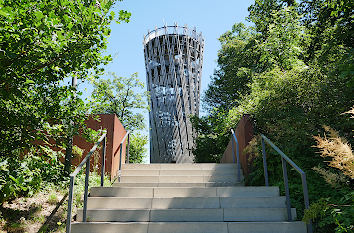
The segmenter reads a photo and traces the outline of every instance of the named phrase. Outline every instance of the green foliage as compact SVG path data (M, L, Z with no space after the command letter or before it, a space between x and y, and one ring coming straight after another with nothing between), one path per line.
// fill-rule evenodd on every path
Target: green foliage
M226 115L219 112L217 117L203 117L199 118L195 116L191 116L191 121L193 125L199 134L199 135L196 139L196 143L197 147L193 149L193 154L195 154L195 159L197 163L214 162L219 162L222 157L224 152L225 146L228 142L229 138L228 135L218 134L220 135L216 136L216 132L221 132L225 129L225 125L222 119Z
M0 195L0 201L10 200L20 195L30 195L38 190L43 182L58 184L63 181L63 167L59 160L62 154L51 151L47 146L51 147L50 140L55 140L55 146L60 149L66 148L71 144L69 139L81 132L91 141L100 133L86 128L84 122L88 118L91 107L80 98L81 93L76 93L76 88L64 84L64 79L73 78L84 80L91 76L96 77L103 73L105 64L111 61L111 55L106 56L101 53L107 48L107 39L111 32L110 25L112 21L121 22L129 22L130 13L121 9L116 18L112 9L114 4L120 0L75 1L65 0L61 1L51 0L12 0L6 1L0 0L0 73L1 77L0 86L0 111L3 115L0 119L0 162L1 166ZM46 146L37 146L39 141Z
M113 73L111 75L114 79L107 79L93 80L94 90L91 97L92 101L91 105L93 113L103 113L116 114L127 130L140 130L145 128L143 115L136 110L141 110L148 109L146 99L148 95L146 91L142 92L144 88L144 84L140 82L137 77L137 73L132 74L130 78L124 77L119 77Z
M145 147L146 143L147 145L148 140L147 136L141 134L136 132L136 133L130 135L129 157L129 163L142 163L147 154L147 150Z
M346 47L352 47L353 43L352 39L354 30L352 22L353 18L352 10L354 6L353 2L349 0L337 0L333 1L321 0L316 1L305 1L301 2L299 10L303 16L302 20L307 29L312 35L311 43L308 46L306 51L307 59L315 59L321 62L326 62L326 59L333 59L335 54L339 54L343 51L342 49Z
M314 167L313 170L323 177L326 183L332 186L332 188L336 189L336 193L327 194L326 197L319 200L311 205L304 215L304 221L312 220L316 222L318 227L319 231L324 232L328 229L335 228L335 232L351 232L354 228L353 220L354 218L354 195L352 182L354 175L354 155L350 145L345 138L341 137L338 132L327 126L324 127L327 133L328 131L328 138L325 133L324 137L318 136L313 136L317 143L316 148L319 149L320 155L324 158L330 158L330 161L326 161L329 168ZM353 114L353 108L349 113Z
M62 124L69 127L70 118L81 119L74 113L81 100L67 101L73 98L74 89L70 87L61 85L64 78L75 76L79 79L84 79L91 75L96 76L103 72L102 65L107 63L111 60L111 56L103 56L102 51L106 49L107 39L110 33L109 25L114 18L114 13L110 11L116 0L82 1L63 1L12 0L8 1L0 1L0 61L1 65L0 70L1 77L0 88L0 111L4 113L0 121L1 132L0 137L0 156L11 156L15 151L30 147L32 142L37 139L43 139L43 130L45 130L45 124ZM130 13L121 10L117 22L129 21ZM68 135L74 133L69 130Z
M28 153L24 158L14 157L1 157L0 164L0 202L3 203L4 201L11 200L19 196L26 195L31 196L48 182L58 185L60 185L64 178L62 174L63 170L63 165L59 159L62 155L60 152L50 151L46 148L46 153L40 155L36 153Z
M57 193L53 192L51 192L48 197L47 203L48 202L50 204L54 205L58 203L58 198Z
M228 110L235 106L242 97L250 93L250 85L255 75L277 68L284 70L288 70L296 66L305 66L300 57L301 53L303 52L302 45L308 43L307 35L304 34L304 27L300 25L299 16L293 7L283 7L276 11L268 12L272 19L266 26L262 34L257 31L258 27L247 27L241 23L235 24L231 30L223 34L219 39L221 43L221 48L218 54L218 68L215 72L212 81L209 85L204 97L205 104L211 112L213 107Z
M324 179L341 181L342 175L335 171L323 172L323 159L314 147L313 136L324 133L322 125L331 125L353 145L353 121L340 115L353 107L353 43L349 43L352 39L352 17L349 12L353 5L348 1L308 1L298 4L294 1L257 0L249 9L249 18L253 26L247 27L241 24L235 24L231 30L220 37L221 47L218 56L218 67L205 94L204 101L209 106L209 115L193 121L194 125L198 131L197 145L194 151L199 161L217 161L225 149L230 136L229 129L235 127L243 114L250 114L254 121L256 133L263 133L269 138L300 167L306 171L309 185L310 202L315 203L323 197L331 208L323 209L324 218L316 217L315 228L316 232L350 232L352 225L347 223L354 217L345 205L353 206L347 197L352 197L352 179L346 184L327 184ZM271 185L278 185L284 193L280 156L267 146L267 160ZM289 180L292 205L297 208L299 217L303 215L303 205L301 179L295 171L289 170ZM254 170L247 178L247 183L253 185L264 185L262 158L258 156L253 159ZM321 201L315 209L320 209ZM258 142L256 150L260 150ZM338 208L334 205L344 205ZM325 13L327 18L320 14Z
M258 51L250 46L255 43L254 37L254 33L251 28L247 28L244 24L240 23L234 25L231 31L224 33L219 39L222 47L219 51L218 56L218 65L219 69L215 71L210 84L209 84L205 94L203 103L205 107L211 111L213 108L228 109L235 104L235 100L241 96L249 92L249 88L246 84L252 79L252 74L254 71L253 67L256 67L256 63L258 59Z
M85 169L82 169L75 179L75 184L73 201L74 211L78 209L83 207L83 196L85 188ZM101 185L101 175L95 172L90 172L89 181L89 188L92 187L97 187ZM104 176L104 187L108 187L112 186L108 176Z
M354 193L352 190L348 190L348 187L341 187L345 188L345 192L339 191L344 195L341 197L336 199L330 198L322 198L315 202L310 205L310 209L306 210L302 221L308 222L311 220L317 222L317 231L320 232L329 233L334 231L339 233L346 232L352 232L353 228L354 211L353 207L354 203L353 198ZM332 204L334 200L336 204Z
M113 79L107 79L93 80L94 90L91 96L91 113L103 113L116 114L121 122L127 130L131 130L130 135L130 145L129 149L130 159L129 163L141 163L146 155L146 150L145 146L148 142L147 137L138 133L138 130L142 130L145 128L144 117L141 110L149 110L146 99L147 99L148 95L147 91L143 91L144 87L143 83L139 81L137 73L132 74L131 77L119 77L115 73L110 74Z

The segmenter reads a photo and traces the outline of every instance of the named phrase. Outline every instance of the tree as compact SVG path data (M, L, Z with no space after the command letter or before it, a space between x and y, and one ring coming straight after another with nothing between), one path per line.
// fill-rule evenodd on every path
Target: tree
M319 0L317 1L304 1L300 3L299 11L303 14L302 21L311 34L311 43L309 43L306 54L308 59L312 59L312 60L320 58L324 63L327 58L326 54L332 56L336 53L341 53L343 47L337 45L342 45L347 48L353 46L353 34L354 32L352 20L353 20L352 10L354 6L353 2L349 0L335 0L333 1Z
M217 108L227 110L238 105L238 101L244 96L250 93L250 89L249 85L255 75L279 67L283 69L289 69L301 61L300 57L303 52L301 44L305 42L304 29L299 20L299 16L294 7L285 7L286 3L283 1L256 1L256 3L249 7L250 14L249 19L256 25L252 27L247 27L241 23L234 24L231 30L220 36L219 40L221 44L221 48L218 53L218 68L214 73L211 83L205 93L204 99L205 105L210 110Z
M136 111L139 110L149 109L146 100L148 95L146 90L142 92L144 87L143 83L139 81L137 73L132 74L130 78L120 77L113 73L111 75L112 79L105 79L93 80L94 90L91 95L92 103L92 113L105 113L116 114L126 129L131 130L141 130L145 128L144 119L142 113Z
M117 19L113 18L115 13L111 10L116 0L79 1L33 0L10 0L8 1L0 1L0 72L1 76L0 89L0 112L3 113L0 122L0 156L10 156L25 148L29 148L34 140L43 138L43 131L46 124L67 124L74 113L76 101L67 102L75 92L74 88L61 85L60 82L66 77L71 77L75 76L79 79L86 79L89 75L98 76L103 70L102 65L106 64L111 60L111 56L103 56L102 51L106 48L107 38L111 32L109 26L112 20L129 22L130 13L121 10Z
M147 145L148 140L147 136L141 134L137 132L134 132L130 137L129 157L129 163L142 163L145 156L147 152L147 150L145 147L146 143Z
M91 101L92 113L96 114L103 113L116 114L125 128L131 131L130 145L129 150L131 162L141 163L146 154L146 150L144 147L147 142L147 137L138 133L138 130L142 130L145 128L144 117L141 111L144 110L148 110L148 106L146 100L148 96L148 92L143 90L145 85L139 81L137 73L132 74L131 77L119 77L113 73L111 75L112 79L105 79L93 80L94 91L92 92Z
M214 108L229 109L236 104L235 100L239 99L243 95L247 94L250 88L246 85L252 80L252 73L256 72L255 68L258 60L259 60L259 52L251 45L255 43L256 36L253 29L248 27L241 23L238 23L233 26L232 30L227 32L220 36L219 40L221 44L221 48L218 53L218 69L215 71L210 84L209 84L204 96L203 102L207 109L211 110Z
M322 164L312 169L322 176L326 183L338 190L339 194L339 198L335 196L330 196L326 198L322 198L311 204L309 210L305 211L304 220L307 221L311 220L324 222L325 227L332 225L336 226L335 232L350 232L353 228L353 222L354 214L353 207L354 203L353 196L353 186L351 182L354 180L354 155L351 146L345 138L341 137L337 131L328 126L324 126L326 133L323 137L319 136L314 136L316 143L315 147L319 149L319 153L322 158L330 158L329 162L327 159L324 163L330 167L323 166ZM345 113L350 113L352 119L354 112L354 106L350 111Z
M277 145L298 165L306 172L308 179L310 200L315 202L322 198L333 203L346 204L351 203L348 198L352 197L353 179L346 183L346 188L339 189L324 182L330 174L314 168L323 166L323 159L316 151L313 136L325 133L322 126L329 125L338 130L338 134L348 139L349 144L353 144L353 121L340 116L354 105L353 92L354 81L353 74L353 47L351 32L352 27L350 10L353 6L350 1L303 1L300 5L293 1L257 0L249 9L250 14L248 18L254 26L248 28L236 23L232 30L221 36L220 41L222 45L218 55L218 67L213 80L206 93L206 101L209 106L209 115L195 120L194 124L199 133L195 150L196 156L201 161L214 161L222 156L230 137L229 128L235 128L243 113L250 114L255 123L255 131L266 135ZM352 229L352 210L333 214L332 207L319 214L323 217L314 224L317 232L344 232L348 229ZM272 151L267 151L271 172L270 185L282 186L281 174L282 168L277 155ZM257 157L253 160L254 170L247 179L250 185L263 185L264 177L259 171L262 166L262 157ZM289 187L298 193L301 182L296 174L289 171ZM294 195L293 205L299 210L298 216L302 215L302 200L300 195ZM243 70L248 71L243 77L237 73ZM262 149L258 146L255 150Z

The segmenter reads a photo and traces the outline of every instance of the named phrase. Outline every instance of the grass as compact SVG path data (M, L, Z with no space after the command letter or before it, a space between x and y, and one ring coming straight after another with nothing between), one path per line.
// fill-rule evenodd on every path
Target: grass
M58 203L58 198L57 193L53 192L51 192L48 197L48 203L53 205Z
M11 202L4 202L0 208L0 233L38 233L43 232L61 233L65 232L66 225L67 205L67 201L68 185L63 185L62 187L58 187L51 184L46 184L42 190L31 197L21 197L16 199ZM78 174L75 181L73 209L73 216L76 214L77 210L83 206L83 199L85 174ZM91 172L90 177L89 187L98 186L100 185L100 175ZM106 176L104 184L106 186L111 186L110 182Z

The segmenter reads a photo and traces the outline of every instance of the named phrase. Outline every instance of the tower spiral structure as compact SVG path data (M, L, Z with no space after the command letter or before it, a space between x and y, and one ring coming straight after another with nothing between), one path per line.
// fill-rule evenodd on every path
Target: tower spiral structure
M192 151L194 144L196 133L192 126L190 119L190 115L199 115L199 109L200 91L204 44L204 40L201 33L197 34L196 29L190 29L186 26L182 27L176 25L157 28L145 35L143 40L147 82L147 88L150 93L150 99L151 109L149 114L150 134L150 159L151 163L168 163L172 162L181 163L187 163L195 161Z

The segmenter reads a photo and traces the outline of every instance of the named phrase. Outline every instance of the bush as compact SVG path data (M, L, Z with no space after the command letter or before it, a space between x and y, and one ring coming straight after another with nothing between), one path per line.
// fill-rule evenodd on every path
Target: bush
M47 151L43 155L39 155L39 152L26 154L22 159L20 156L2 157L0 159L0 202L9 201L19 196L31 196L48 182L53 183L57 185L61 184L64 178L63 173L63 165L59 160L60 152L55 152L47 148L42 147L42 151Z
M312 220L316 222L317 228L320 232L325 232L329 229L334 229L337 233L348 232L352 232L354 229L353 218L354 220L354 202L353 198L354 194L352 182L354 178L354 155L350 145L345 138L341 137L338 132L325 125L325 129L328 135L314 137L317 143L315 147L320 150L320 155L324 158L330 158L330 161L326 161L328 165L334 168L325 168L315 167L314 170L321 175L324 179L335 191L315 202L311 205L309 210L306 211L303 219L306 221Z
M147 136L141 134L137 132L136 132L130 135L129 158L129 163L142 163L144 159L146 156L147 150L145 147L146 143L147 145L148 140Z

